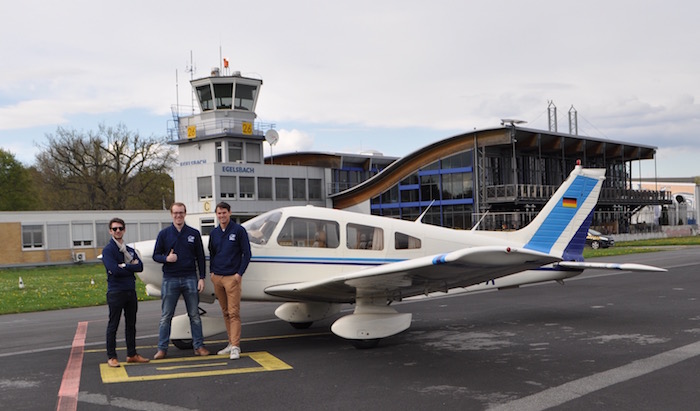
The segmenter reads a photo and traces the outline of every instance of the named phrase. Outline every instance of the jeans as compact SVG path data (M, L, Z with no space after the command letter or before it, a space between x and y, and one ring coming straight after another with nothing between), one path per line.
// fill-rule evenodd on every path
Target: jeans
M187 277L163 278L161 289L161 301L162 313L159 324L159 336L158 349L167 352L170 337L171 327L171 323L179 297L182 296L185 302L187 311L189 317L194 350L203 346L203 338L202 325L198 310L199 296L197 288L198 278L194 276Z
M120 320L123 310L125 319L125 338L127 349L127 356L132 356L136 355L136 345L135 341L136 329L135 325L137 313L137 297L135 289L127 291L114 291L106 293L106 297L109 309L109 320L106 331L106 349L108 358L117 358L116 349L116 335Z

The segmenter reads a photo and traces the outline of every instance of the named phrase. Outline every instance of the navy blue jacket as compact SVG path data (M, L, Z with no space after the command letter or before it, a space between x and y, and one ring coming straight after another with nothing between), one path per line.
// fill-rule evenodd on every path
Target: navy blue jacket
M135 277L134 273L143 271L143 263L133 248L126 246L127 250L131 255L133 259L137 259L139 263L133 264L127 264L123 268L118 265L125 263L124 254L118 250L120 249L112 237L102 251L102 261L106 269L108 286L107 292L120 291L124 291L135 290Z
M201 235L199 231L185 224L179 232L176 227L172 225L160 231L157 237L153 254L153 260L163 264L163 278L169 278L195 276L199 273L199 278L204 279L206 275L204 250ZM173 263L167 262L166 259L172 249L177 256L177 261Z
M251 249L247 232L242 226L230 221L225 230L218 226L211 232L209 238L210 272L219 275L233 275L237 273L243 275L249 263L251 256Z

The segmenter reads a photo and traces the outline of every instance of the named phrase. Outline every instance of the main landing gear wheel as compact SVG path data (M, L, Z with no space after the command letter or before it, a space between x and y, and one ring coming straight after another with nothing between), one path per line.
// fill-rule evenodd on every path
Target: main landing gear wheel
M356 348L359 349L368 349L375 348L379 343L380 339L368 339L358 340L352 339L354 340L350 340L352 345Z
M171 341L175 347L182 350L191 349L193 348L193 343L192 339L172 339Z
M291 322L289 323L293 328L298 329L307 329L314 323L312 322Z

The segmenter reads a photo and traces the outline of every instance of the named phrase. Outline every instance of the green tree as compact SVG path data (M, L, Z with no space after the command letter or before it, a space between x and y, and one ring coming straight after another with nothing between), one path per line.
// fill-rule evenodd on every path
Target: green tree
M19 162L12 153L4 149L0 148L0 211L23 211L37 209L36 195L30 171Z
M47 134L47 142L36 157L36 176L41 179L42 191L49 209L101 210L108 209L162 209L164 201L168 205L173 199L173 183L170 173L175 160L175 150L166 143L165 139L143 138L137 133L128 130L122 123L115 127L99 126L98 130L85 133L59 127L55 134Z

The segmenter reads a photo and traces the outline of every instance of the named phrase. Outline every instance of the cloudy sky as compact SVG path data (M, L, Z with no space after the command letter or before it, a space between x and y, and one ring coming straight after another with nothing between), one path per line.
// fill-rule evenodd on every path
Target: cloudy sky
M58 126L84 132L121 123L145 136L166 136L173 104L191 105L188 67L195 67L194 77L204 77L225 56L234 70L264 80L257 111L259 121L275 123L281 138L273 153L307 150L345 152L373 150L400 157L438 140L466 131L499 126L501 117L525 120L529 128L548 129L547 106L550 100L557 106L559 131L568 131L567 114L572 105L578 113L579 134L658 147L657 160L642 163L642 174L675 177L700 175L700 105L695 101L700 95L700 3L675 0L520 1L516 0L470 1L355 0L351 1L131 1L66 0L59 2L26 0L3 3L0 30L0 145L27 165Z

